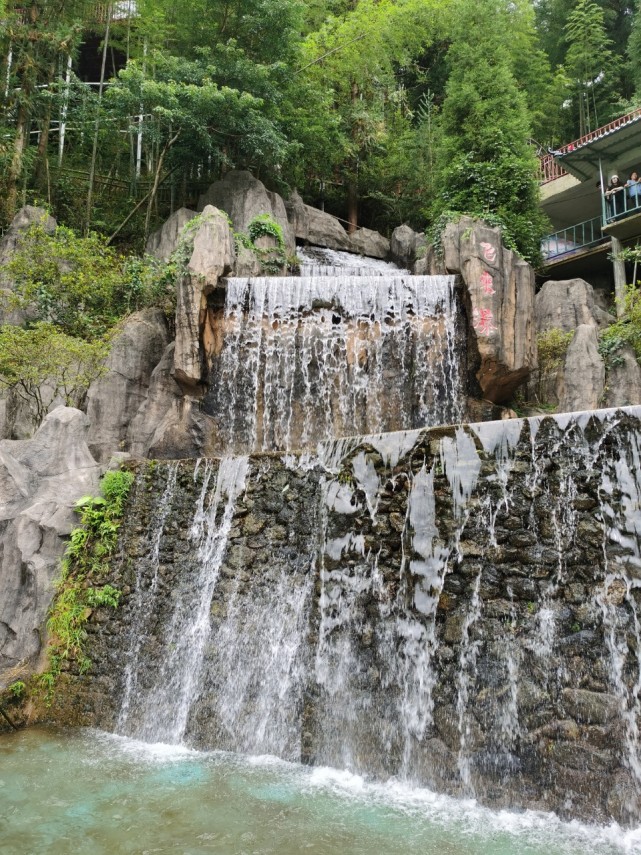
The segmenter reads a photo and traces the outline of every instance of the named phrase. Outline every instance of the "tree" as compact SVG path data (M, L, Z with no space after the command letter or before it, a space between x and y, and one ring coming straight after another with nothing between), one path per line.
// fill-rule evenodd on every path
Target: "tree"
M569 16L564 29L568 44L568 48L565 63L567 73L572 82L579 121L579 134L583 135L603 123L609 116L609 106L612 102L617 68L617 63L610 48L612 43L606 33L603 9L593 0L578 0L577 5Z
M18 186L23 173L32 122L41 115L40 131L46 136L40 150L45 150L49 132L50 102L48 91L54 80L59 59L71 55L79 42L83 23L91 6L90 0L60 0L56 4L43 0L9 0L6 16L0 28L0 32L6 52L6 78L8 82L4 104L4 121L13 127L12 140L3 153L5 163L3 216L8 221L13 217L17 204Z
M462 0L458 4L457 25L448 57L451 69L440 123L441 139L438 155L438 177L437 198L430 211L436 220L449 210L497 220L504 224L506 236L524 257L532 260L538 257L540 237L544 230L543 220L538 207L537 164L533 149L528 143L531 132L524 94L518 88L512 72L512 60L506 46L508 42L505 6L500 0L477 0L473 5ZM469 39L470 32L474 32L475 38Z
M54 402L61 398L67 406L80 406L91 382L102 372L108 348L104 340L89 342L62 333L55 325L41 322L28 329L10 325L0 326L0 386L12 390L33 409L36 424L40 424Z
M358 0L341 16L330 16L320 30L310 35L303 47L301 72L316 91L326 93L326 100L339 115L342 140L337 157L309 167L315 178L325 181L338 179L346 189L348 226L352 231L358 223L358 199L369 191L362 179L373 174L367 163L371 157L381 157L391 140L390 130L396 136L400 122L409 127L410 114L403 102L404 92L396 72L423 54L429 45L447 31L449 0Z
M95 232L81 238L70 229L59 226L53 234L47 234L42 226L35 225L26 232L8 263L0 269L11 281L14 294L12 301L39 321L51 324L68 336L94 341L106 335L124 315L143 306L162 302L164 281L152 261L129 261L107 245L105 238Z

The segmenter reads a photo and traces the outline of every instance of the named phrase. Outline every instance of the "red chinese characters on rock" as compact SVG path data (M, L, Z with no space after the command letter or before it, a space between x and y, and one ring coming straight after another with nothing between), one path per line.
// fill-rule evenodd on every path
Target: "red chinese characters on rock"
M490 296L495 294L496 292L493 286L493 277L489 272L485 271L481 274L480 283L482 290L484 294Z
M483 252L483 256L488 263L492 264L496 261L497 255L497 251L495 247L491 244L487 242L481 242L480 246Z
M479 335L488 336L497 331L494 323L494 318L492 310L488 308L482 308L480 309L475 309L473 315L473 326Z

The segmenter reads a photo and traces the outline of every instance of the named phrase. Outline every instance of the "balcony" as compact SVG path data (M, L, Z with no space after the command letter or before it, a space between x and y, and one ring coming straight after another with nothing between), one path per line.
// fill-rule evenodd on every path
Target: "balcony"
M591 219L558 231L549 235L543 239L541 246L541 253L544 260L548 265L568 260L584 254L589 250L608 242L608 237L603 235L602 231L603 225L601 217L596 217Z
M538 182L543 185L569 174L576 174L572 171L565 169L556 159L570 154L605 138L637 121L641 118L641 107L589 133L561 147L557 150L544 155L539 158L540 173Z
M606 235L615 237L622 241L641 236L641 196L630 195L630 188L624 187L609 196L604 195L602 200L603 210L603 231ZM634 187L641 192L641 182Z

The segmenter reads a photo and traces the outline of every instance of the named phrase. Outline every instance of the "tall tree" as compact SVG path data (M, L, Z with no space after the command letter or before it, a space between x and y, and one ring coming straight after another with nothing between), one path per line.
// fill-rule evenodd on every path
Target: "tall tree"
M456 27L448 57L451 69L441 119L442 138L439 148L439 181L437 198L431 210L435 218L448 209L497 219L506 227L506 235L526 258L537 257L543 221L538 206L537 164L532 147L527 143L531 132L524 94L519 90L512 72L512 59L508 50L509 32L505 3L501 0L477 0L473 5L461 0L457 4Z
M324 92L340 118L343 142L339 150L340 158L316 168L316 178L339 180L345 187L347 199L347 219L350 230L356 228L358 221L358 199L367 191L362 178L372 171L367 168L369 158L380 154L390 140L388 131L397 134L402 117L402 108L399 116L399 100L404 96L397 77L398 69L410 64L414 58L423 55L429 45L447 31L449 0L353 0L351 10L339 17L330 17L321 29L307 39L302 60L305 77L317 91Z
M612 43L606 32L604 10L593 0L578 0L564 28L568 44L565 66L572 85L575 108L578 113L580 136L604 123L609 117L614 93L618 64L611 50Z
M54 81L59 60L70 55L78 44L82 29L92 4L87 0L59 0L55 3L42 0L8 0L6 14L0 29L6 51L7 83L3 105L6 124L13 117L13 138L4 153L5 167L3 180L4 188L4 219L11 219L16 209L19 182L23 174L31 126L46 99L42 96ZM49 114L44 110L45 123L40 132L48 134Z

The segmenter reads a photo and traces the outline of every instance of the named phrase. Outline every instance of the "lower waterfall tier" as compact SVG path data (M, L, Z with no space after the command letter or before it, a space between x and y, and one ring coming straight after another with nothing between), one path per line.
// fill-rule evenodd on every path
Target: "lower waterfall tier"
M474 796L492 806L528 806L598 821L637 822L641 817L641 552L641 407L356 438L321 446L316 455L275 456L140 465L111 582L125 591L118 612L97 611L90 626L91 679L72 679L67 700L88 710L83 720L148 742L173 742L336 767L385 779L392 776L450 794Z

